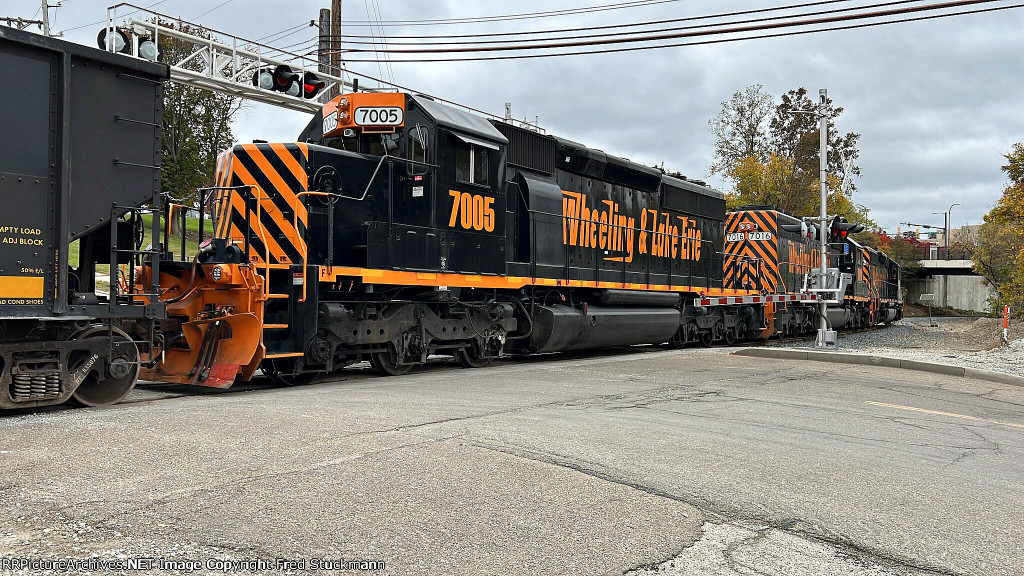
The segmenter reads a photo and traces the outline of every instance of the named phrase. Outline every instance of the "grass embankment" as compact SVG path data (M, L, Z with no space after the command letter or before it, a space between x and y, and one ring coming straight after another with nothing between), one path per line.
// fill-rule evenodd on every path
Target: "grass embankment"
M191 259L198 252L199 236L199 218L186 218L185 226L186 258ZM97 289L101 291L108 291L110 268L109 264L97 264L95 272L97 276L96 283ZM143 215L144 227L144 237L142 243L143 248L152 245L152 215ZM79 266L80 250L79 240L75 240L68 246L69 264L73 267ZM171 234L168 240L170 249L180 260L181 234ZM208 221L204 225L204 232L208 237L213 225ZM163 227L166 223L166 219L161 217L160 226L161 224L160 240L163 240Z

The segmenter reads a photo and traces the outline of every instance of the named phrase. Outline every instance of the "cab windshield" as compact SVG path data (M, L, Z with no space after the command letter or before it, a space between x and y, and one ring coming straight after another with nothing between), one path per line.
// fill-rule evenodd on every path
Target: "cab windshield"
M329 139L326 145L332 148L376 156L393 155L398 154L400 134L396 133L388 134L355 134L349 137L343 136Z

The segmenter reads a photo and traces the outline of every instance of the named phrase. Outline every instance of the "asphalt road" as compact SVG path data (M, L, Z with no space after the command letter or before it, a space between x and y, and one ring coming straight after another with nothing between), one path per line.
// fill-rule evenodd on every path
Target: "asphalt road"
M351 368L339 380L283 390L260 384L222 393L197 393L181 387L146 387L121 406L92 410L59 410L0 417L0 562L7 558L127 560L139 556L185 561L318 558L385 561L385 574L772 574L925 574L1020 575L1024 561L1024 388L897 370L727 356L722 350L633 349L623 353L547 357L468 371L444 362L399 378L377 378L367 369ZM8 567L0 573L46 574L46 566ZM310 572L306 570L264 565L262 573ZM178 565L177 573L223 573L203 567L192 572ZM109 573L96 564L78 573ZM362 572L327 570L317 574L349 574Z

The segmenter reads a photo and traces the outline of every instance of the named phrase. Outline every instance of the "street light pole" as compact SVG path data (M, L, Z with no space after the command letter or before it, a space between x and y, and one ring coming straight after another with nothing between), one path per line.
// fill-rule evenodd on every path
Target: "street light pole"
M961 205L958 203L953 203L949 208L946 213L946 229L945 240L946 256L949 260L949 238L951 231L951 212L953 207Z
M948 253L949 247L949 238L951 231L951 212L953 207L961 205L959 203L955 203L950 206L948 210L942 213L944 216L944 246L946 250L946 259L949 259ZM931 213L934 215L941 214L939 213Z
M827 226L827 149L828 143L827 134L829 118L829 112L827 106L827 89L819 89L820 105L819 115L820 125L819 129L820 139L820 233L821 250L820 275L823 282L826 276L828 263ZM828 326L826 317L827 311L827 304L821 302L820 307L819 327L816 344L818 348L827 346L826 337Z

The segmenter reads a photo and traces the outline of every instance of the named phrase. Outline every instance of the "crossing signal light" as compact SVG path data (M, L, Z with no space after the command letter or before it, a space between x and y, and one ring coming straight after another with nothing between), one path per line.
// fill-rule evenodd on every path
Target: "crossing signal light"
M139 56L153 62L162 62L164 57L163 53L152 39L147 37L140 41L138 51Z
M300 75L292 70L288 65L280 65L275 68L262 68L253 73L252 84L266 90L271 90L285 93L291 96L297 97L302 93L302 89L299 83Z
M266 90L272 90L274 86L273 74L270 69L264 68L254 72L252 81L253 85Z
M806 222L802 222L798 224L782 224L782 227L785 231L797 233L803 238L808 236L808 227Z
M325 81L321 81L314 73L306 71L303 76L303 97L307 99L311 99L318 95L320 91L322 91L326 85Z
M113 31L113 36L109 39L113 46L107 46L108 38L108 29L103 27L98 34L97 39L98 47L103 50L110 50L112 47L114 52L127 54L130 52L129 43L130 41L127 35L121 30L115 28Z
M299 96L300 92L300 88L298 82L300 76L296 73L287 65L279 65L274 70L273 75L274 85L273 89L277 91L283 92L291 96Z
M829 243L845 242L850 234L861 232L865 229L863 225L849 223L845 217L836 216L831 223L829 231Z
M786 231L798 233L800 237L812 240L818 237L817 226L814 225L807 222L802 222L799 224L783 224L782 227Z

